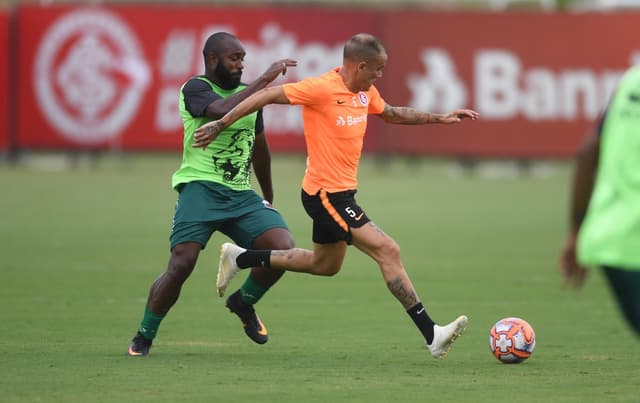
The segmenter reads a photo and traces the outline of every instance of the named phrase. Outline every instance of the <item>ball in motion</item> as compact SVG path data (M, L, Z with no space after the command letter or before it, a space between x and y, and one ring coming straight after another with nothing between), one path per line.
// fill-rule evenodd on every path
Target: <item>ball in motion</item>
M535 348L535 333L530 324L521 318L511 317L499 320L491 329L489 340L490 349L496 359L504 363L521 363L530 357Z

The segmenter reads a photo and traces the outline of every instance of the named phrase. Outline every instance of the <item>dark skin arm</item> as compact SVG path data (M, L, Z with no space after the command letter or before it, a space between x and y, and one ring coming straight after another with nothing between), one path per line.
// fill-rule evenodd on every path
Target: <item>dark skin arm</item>
M290 59L283 59L273 63L260 77L248 85L245 89L226 98L218 99L208 105L205 113L206 117L214 119L219 119L245 99L256 92L264 88L274 80L281 74L285 75L288 67L295 67L297 62Z
M588 273L587 268L578 264L576 253L577 236L581 225L586 213L593 190L599 161L600 141L600 134L598 129L594 128L587 137L577 153L571 193L570 210L570 230L567 239L561 252L560 263L560 268L565 284L578 288L582 286Z
M274 198L271 171L271 156L264 132L256 133L252 159L254 171L262 192L263 198L270 203L273 203Z
M288 104L290 103L284 92L282 86L275 86L262 89L249 97L234 108L221 118L207 123L195 130L193 147L200 147L204 148L216 138L218 134L242 117L258 110L269 104Z
M577 233L585 216L594 185L599 160L600 142L600 135L595 131L590 134L577 154L576 167L574 175L574 183L572 191L571 210L571 231Z

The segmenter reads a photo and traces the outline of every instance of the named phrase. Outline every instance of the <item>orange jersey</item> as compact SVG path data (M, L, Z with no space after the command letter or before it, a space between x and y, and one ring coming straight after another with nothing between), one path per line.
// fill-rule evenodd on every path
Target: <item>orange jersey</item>
M304 132L307 148L307 167L301 188L309 194L316 194L320 188L330 192L357 189L357 172L365 135L368 114L379 114L383 112L385 104L377 89L372 85L368 91L353 93L346 88L337 68L318 77L305 79L296 83L283 84L284 92L292 105L302 105L302 113L304 124Z

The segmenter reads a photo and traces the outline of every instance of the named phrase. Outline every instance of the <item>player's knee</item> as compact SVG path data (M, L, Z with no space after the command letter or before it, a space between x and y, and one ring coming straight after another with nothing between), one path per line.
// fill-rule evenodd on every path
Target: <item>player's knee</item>
M323 276L327 276L329 277L334 276L340 271L341 265L335 262L325 261L323 262L319 262L314 265L313 270L313 274Z
M376 255L376 259L380 263L390 263L400 261L400 248L399 244L395 241L390 238L378 248Z
M184 282L189 276L193 270L195 265L195 260L184 254L178 254L174 253L170 259L167 269L167 274L171 277L175 279L180 282Z
M317 275L330 277L334 276L339 272L340 268L330 267L320 267L320 268L315 269L313 274Z
M281 239L270 242L270 246L265 249L278 250L287 250L294 249L295 247L295 243L292 238L283 238L285 239Z
M255 239L252 243L252 249L286 250L295 248L295 243L291 234L288 230L281 228L276 228L267 231Z

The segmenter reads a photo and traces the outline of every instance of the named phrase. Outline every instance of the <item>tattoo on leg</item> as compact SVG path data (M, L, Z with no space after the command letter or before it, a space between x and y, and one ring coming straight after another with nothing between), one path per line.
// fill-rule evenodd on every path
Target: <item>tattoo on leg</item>
M293 248L295 249L285 250L275 250L271 252L273 257L274 256L281 256L286 257L287 261L291 261L294 257L297 252L298 254L301 250L298 248ZM304 255L304 250L302 250L302 251Z
M375 230L379 233L386 236L386 235L383 230L379 227L373 222L371 221L370 223Z
M310 258L313 254L313 252L309 250L301 249L296 249L301 252L302 255L305 259L306 260Z
M396 278L386 283L387 287L391 292L401 303L406 309L408 309L416 305L419 301L416 293L413 287L407 288L403 283L402 278Z
M299 270L300 264L305 265L312 259L313 253L312 251L300 248L295 248L287 250L274 250L271 252L272 256L280 256L286 258L286 268L289 269L292 267L296 267L296 271L305 271L303 270ZM294 266L293 262L295 261L298 263Z

